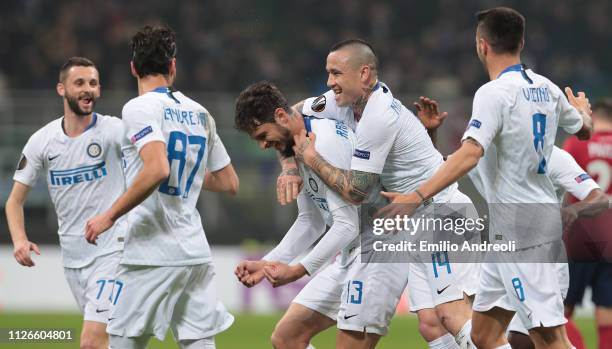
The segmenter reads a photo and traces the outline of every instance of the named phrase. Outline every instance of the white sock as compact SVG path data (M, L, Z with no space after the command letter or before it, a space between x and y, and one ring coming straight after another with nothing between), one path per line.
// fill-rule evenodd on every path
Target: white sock
M304 349L316 349L310 342L309 345Z
M428 342L428 345L430 349L457 349L459 348L456 342L455 343L455 338L449 333L446 334L430 342Z
M466 322L458 333L455 337L455 340L458 345L460 349L474 349L476 348L473 344L471 340L470 334L472 326L472 321L471 319Z

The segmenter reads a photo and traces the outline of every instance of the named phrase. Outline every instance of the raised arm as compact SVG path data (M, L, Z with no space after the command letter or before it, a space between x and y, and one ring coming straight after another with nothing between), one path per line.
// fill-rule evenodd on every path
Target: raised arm
M578 139L583 140L587 140L591 137L593 130L593 123L591 117L592 112L590 103L584 92L578 92L577 96L574 95L572 89L566 86L565 90L569 103L579 112L582 119L582 126L575 134ZM564 119L571 119L571 117L566 117L566 113L562 111L560 123L564 123L566 120Z

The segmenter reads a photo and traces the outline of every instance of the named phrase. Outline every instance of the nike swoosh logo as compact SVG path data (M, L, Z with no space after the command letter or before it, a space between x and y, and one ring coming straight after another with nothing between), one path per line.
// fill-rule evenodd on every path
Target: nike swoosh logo
M58 155L51 157L53 156L49 156L48 159L50 161L54 160L55 159L61 155L59 153Z
M349 315L351 316L344 315L344 319L346 320L353 317L357 316L359 314L355 314L353 315Z
M446 286L440 290L438 289L436 289L438 295L439 295L445 291L449 286L450 288L450 284Z
M96 309L96 313L99 313L106 312L110 309L104 309L102 310Z

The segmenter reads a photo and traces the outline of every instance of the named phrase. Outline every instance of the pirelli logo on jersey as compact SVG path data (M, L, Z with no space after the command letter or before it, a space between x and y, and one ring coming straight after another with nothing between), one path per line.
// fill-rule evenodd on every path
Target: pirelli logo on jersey
M72 185L85 182L92 182L101 179L107 175L107 170L105 166L105 162L104 161L97 164L68 170L50 170L50 181L52 186L61 186Z

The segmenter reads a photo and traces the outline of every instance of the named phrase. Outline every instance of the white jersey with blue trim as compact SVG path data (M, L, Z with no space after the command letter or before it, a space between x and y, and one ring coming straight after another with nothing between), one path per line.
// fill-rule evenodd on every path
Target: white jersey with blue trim
M351 155L354 149L356 141L353 133L344 122L336 120L322 119L310 117L305 117L305 121L307 132L314 132L317 136L317 141L315 144L316 151L331 164L335 167L343 169L349 169L351 162ZM304 192L318 209L323 219L328 227L333 227L334 221L331 212L340 208L353 205L344 200L340 195L328 187L318 176L312 169L300 162L299 164L301 173L303 173L304 184ZM343 266L348 262L350 251L354 251L359 244L359 238L358 237L342 250ZM359 226L358 222L355 222L356 226Z
M170 175L149 197L128 213L128 228L122 260L122 264L165 266L176 266L202 264L211 261L210 248L203 230L200 216L196 206L202 187L206 171L214 172L229 165L230 159L222 142L217 133L213 118L204 107L179 92L171 92L167 87L161 87L130 100L124 107L122 114L126 129L126 135L132 144L124 152L127 165L126 172L127 186L131 185L143 166L139 153L146 144L157 141L165 143L170 169Z
M111 229L99 237L96 245L88 244L84 237L85 227L87 220L109 209L112 204L125 190L124 165L120 149L128 143L124 142L123 124L119 118L94 113L90 126L78 137L68 137L63 130L63 117L54 120L33 134L24 147L21 161L14 175L14 180L31 187L35 185L37 179L43 172L46 176L48 188L58 219L58 231L63 260L63 266L69 268L80 268L89 265L96 257L108 254L122 249L126 226L126 219L119 219Z
M490 202L503 203L557 203L555 191L547 171L558 127L562 127L569 133L576 133L582 128L582 118L578 111L570 105L560 88L546 78L522 67L519 63L503 71L498 78L485 84L476 92L473 102L472 116L462 140L471 138L477 141L486 152L490 145L496 145L495 163L489 164L487 158L480 160L479 166L492 166L496 168L496 175L491 183Z
M359 220L358 207L344 200L341 196L326 185L315 172L302 163L298 162L299 169L305 185L298 198L298 217L279 245L262 259L271 261L276 260L288 263L301 254L318 239L325 231L326 225L330 228L325 235L300 262L310 275L314 274L332 257L340 251L340 265L344 267L350 264L358 254L359 248ZM315 133L317 137L315 147L319 154L334 166L343 169L349 169L355 142L354 134L345 123L335 120L305 116L304 121L306 131Z
M566 151L554 145L547 168L547 174L551 180L556 192L557 201L562 203L564 193L568 192L580 200L584 200L592 190L600 188L596 182L581 168L573 157ZM496 164L496 152L495 145L491 145L484 155L482 160L486 160L482 166L478 166L468 173L469 176L476 188L486 201L489 201L492 194L491 189L496 176L496 168L490 165Z
M423 182L432 176L443 162L443 157L435 148L424 127L417 117L398 100L394 98L390 90L384 83L378 82L369 98L360 120L356 121L351 108L337 106L333 91L328 91L320 97L305 99L303 110L303 114L340 120L345 122L355 130L357 142L351 164L351 169L366 172L380 174L382 184L386 190L403 193L414 191ZM458 186L454 184L436 196L436 201L447 201Z
M315 144L315 148L331 165L347 170L351 162L351 155L355 145L355 138L353 133L344 122L336 120L323 119L305 116L305 124L307 132L314 132L317 136L317 140ZM321 215L328 226L332 225L333 221L330 210L349 205L340 195L336 193L327 186L312 169L300 162L299 167L303 176L305 192L319 209Z

